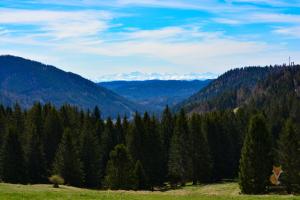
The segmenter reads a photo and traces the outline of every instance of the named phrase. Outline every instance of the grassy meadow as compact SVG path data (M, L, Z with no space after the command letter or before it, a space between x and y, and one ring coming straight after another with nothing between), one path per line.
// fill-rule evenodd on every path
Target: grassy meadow
M216 184L200 186L187 186L181 189L167 191L165 192L122 191L103 191L83 189L65 186L56 189L51 186L53 185L17 185L0 183L0 199L3 200L90 200L94 199L105 200L197 200L252 200L256 199L269 200L277 199L300 200L300 196L286 195L240 195L238 185L235 183Z

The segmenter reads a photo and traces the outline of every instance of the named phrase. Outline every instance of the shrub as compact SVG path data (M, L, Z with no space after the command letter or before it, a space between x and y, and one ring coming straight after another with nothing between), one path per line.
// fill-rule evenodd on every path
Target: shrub
M51 175L53 176L49 177L49 181L52 183L54 188L59 188L59 184L60 185L64 184L64 180L61 176L57 175Z

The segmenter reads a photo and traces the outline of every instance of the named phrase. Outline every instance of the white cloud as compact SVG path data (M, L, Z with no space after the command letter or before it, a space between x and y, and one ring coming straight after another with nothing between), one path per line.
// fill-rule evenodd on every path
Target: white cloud
M37 34L33 32L38 32L38 36L51 37L55 39L58 39L74 37L95 35L102 31L106 30L109 26L107 21L114 17L110 12L96 11L59 11L37 10L31 10L9 9L0 9L0 24L5 25L25 25L36 26L35 28L31 28L31 35Z
M290 37L296 38L300 38L300 26L295 26L293 27L282 27L276 28L273 32L278 34Z
M236 25L237 25L244 23L240 21L235 19L223 18L214 18L213 21L214 21L221 24Z
M300 2L297 0L227 0L227 2L247 3L259 4L268 5L279 7L285 7L296 6L300 6Z
M248 18L251 22L264 23L300 23L300 15L285 14L271 13L255 13L248 16Z
M215 18L214 17L213 21L218 23L225 24L233 25L244 24L251 24L268 23L273 24L277 23L294 24L300 24L300 15L292 14L286 14L266 12L265 13L261 12L248 12L250 13L246 13L238 15L230 15L232 14L221 16L223 17Z

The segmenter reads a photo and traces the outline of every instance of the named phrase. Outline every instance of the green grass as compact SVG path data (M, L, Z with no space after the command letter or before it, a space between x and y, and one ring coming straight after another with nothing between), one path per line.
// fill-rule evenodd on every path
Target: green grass
M102 191L82 189L65 186L61 186L60 188L56 189L49 185L17 185L0 183L0 200L50 200L90 200L94 199L105 200L197 200L237 200L257 200L255 199L270 200L277 199L300 200L300 196L284 195L258 195L260 196L240 195L239 192L238 185L234 183L215 184L202 186L188 186L181 189L164 192L147 192L139 191L141 192L127 191Z

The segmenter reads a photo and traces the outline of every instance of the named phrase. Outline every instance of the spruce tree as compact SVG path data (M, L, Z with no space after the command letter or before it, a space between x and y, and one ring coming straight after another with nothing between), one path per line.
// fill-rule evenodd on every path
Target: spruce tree
M162 185L164 180L163 167L163 157L162 150L163 152L162 141L159 132L158 123L154 116L153 115L151 119L147 113L145 113L143 121L144 121L144 126L145 134L142 140L143 145L141 150L143 153L143 160L142 164L144 167L147 176L149 181L149 185L150 185L152 189L156 186L160 186Z
M292 121L290 119L286 121L283 131L280 136L279 143L278 156L279 154L279 163L282 165L284 178L283 182L287 187L288 192L300 192L300 132L296 128Z
M101 156L101 163L100 168L101 166L101 179L103 179L105 175L106 168L109 157L110 152L114 149L115 145L114 141L114 125L111 119L112 118L108 118L105 125L105 129L102 135L101 140L101 152L100 150Z
M51 108L48 112L45 118L44 129L43 128L44 148L45 156L47 169L51 169L57 150L62 137L63 131L61 120L58 113L55 109L56 108ZM48 171L48 176L49 176L51 171Z
M20 104L15 104L13 110L10 109L12 108L6 108L11 111L6 111L7 115L9 119L9 123L7 126L13 127L13 128L16 132L17 133L21 143L23 144L21 145L25 144L26 140L26 137L24 133L25 127L25 115L22 111L20 106L18 105Z
M94 109L94 110L92 114L92 119L94 120L92 120L95 127L97 139L98 139L98 142L100 145L101 141L102 134L104 131L104 123L101 117L101 113L98 107L96 106Z
M29 141L27 157L28 180L29 182L34 184L41 183L45 183L47 180L47 174L45 157L42 144L42 140L40 135L38 135L37 130L34 124L33 123L30 132L30 136L31 134Z
M118 144L125 144L125 138L124 129L123 129L121 117L118 115L115 126L115 140L117 141L113 142L117 145Z
M85 121L83 130L82 134L81 151L80 151L83 170L85 172L84 175L84 186L90 188L95 188L100 186L101 179L100 172L101 162L101 158L99 153L100 151L100 147L97 139L95 130L92 125L90 120L87 118Z
M143 164L144 157L143 156L143 150L144 146L143 145L143 140L145 133L143 121L141 117L137 112L134 117L134 119L131 125L127 139L127 145L130 153L134 161L140 160Z
M169 151L170 147L171 140L174 132L174 120L171 112L168 106L167 105L164 111L163 111L161 123L161 134L163 146L163 150L162 155L163 155L163 159L162 161L164 178L167 178L168 170Z
M16 131L15 127L11 127L8 129L8 133L5 138L1 151L1 177L2 181L10 183L26 183L27 179L26 178L26 168L23 149L21 144L20 141L19 135Z
M64 178L66 184L68 184L74 186L82 186L83 180L83 178L82 163L81 163L77 147L74 141L73 136L70 129L66 128L64 131L63 136L56 155L53 167L53 174L57 174Z
M263 115L259 114L253 116L250 121L243 147L240 162L239 181L240 187L242 192L248 194L257 194L264 193L269 182L269 177L272 172L271 142L272 142L270 134L268 129L266 125L266 121Z
M191 172L190 146L190 142L188 126L187 119L184 110L181 110L180 114L179 115L176 120L175 130L172 139L170 148L170 152L168 165L169 177L172 184L175 185L179 184L184 185L189 178L190 178Z
M205 183L209 181L211 177L212 166L212 162L208 143L204 132L202 126L202 122L200 116L196 114L193 114L190 120L191 145L192 151L191 149L192 163L192 176L193 184L201 183Z
M219 181L223 179L232 179L234 175L233 174L237 175L237 171L236 173L232 172L236 170L238 161L234 161L234 159L238 159L234 153L235 149L238 144L234 144L233 137L236 137L236 135L233 123L234 119L230 118L226 112L221 112L217 111L215 112L209 113L204 116L204 120L203 125L209 146L213 163L212 176L212 181Z
M134 188L134 181L133 168L134 166L132 162L132 159L126 147L122 144L121 144L119 145L118 145L112 150L110 154L109 159L106 170L105 183L106 187L107 187L114 190L119 189L124 189L126 190Z
M6 132L7 125L7 121L5 112L0 107L0 149L1 149L3 142Z

